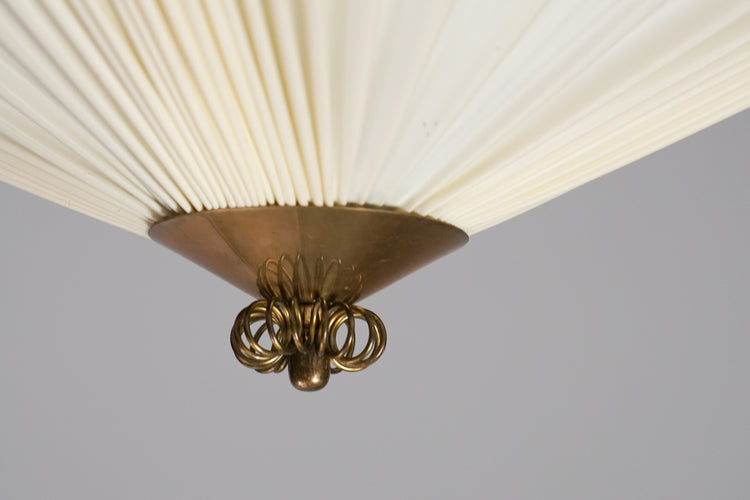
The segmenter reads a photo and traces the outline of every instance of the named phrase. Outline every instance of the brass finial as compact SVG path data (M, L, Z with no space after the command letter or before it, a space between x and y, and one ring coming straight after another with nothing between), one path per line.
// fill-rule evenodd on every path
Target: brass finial
M321 389L327 385L331 372L331 362L329 357L326 353L312 352L304 353L298 352L290 356L288 366L289 377L292 384L296 389L304 391L315 391Z
M358 306L337 302L328 304L323 298L318 298L312 303L301 304L295 299L274 298L254 302L240 312L231 331L230 340L235 355L241 363L262 373L283 371L288 364L290 380L296 389L311 391L323 388L328 381L330 373L359 371L371 365L382 355L386 345L386 330L380 318L372 312ZM356 333L355 324L358 320L366 322L368 334L366 345L355 355ZM345 335L339 335L342 329L347 330Z

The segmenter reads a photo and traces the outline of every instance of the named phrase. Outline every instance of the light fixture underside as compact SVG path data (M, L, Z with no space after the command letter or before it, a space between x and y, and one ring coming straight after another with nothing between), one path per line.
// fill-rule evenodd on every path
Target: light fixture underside
M174 216L155 224L148 233L152 238L254 296L263 297L238 314L231 336L232 346L239 361L260 372L282 371L288 364L291 383L300 390L315 390L324 387L331 371L358 371L377 360L385 347L385 328L377 315L353 303L464 244L469 239L465 232L449 224L397 209L354 206L321 207L313 206L268 206L217 210ZM364 347L355 351L355 325L364 321L369 333Z

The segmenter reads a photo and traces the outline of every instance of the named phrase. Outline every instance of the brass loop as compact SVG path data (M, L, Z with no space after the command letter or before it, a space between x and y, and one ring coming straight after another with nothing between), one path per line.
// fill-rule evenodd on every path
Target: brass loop
M379 317L367 309L341 302L329 303L319 296L313 302L300 302L297 298L285 299L277 296L266 300L260 300L252 303L238 314L230 334L230 342L236 357L242 364L262 373L279 372L286 368L291 357L300 354L325 357L332 373L360 371L374 363L384 352L387 338L385 328ZM359 320L367 323L367 338L364 347L355 355L357 335L356 325ZM346 332L340 347L338 343L339 334L345 326ZM271 347L264 347L260 344L266 335Z

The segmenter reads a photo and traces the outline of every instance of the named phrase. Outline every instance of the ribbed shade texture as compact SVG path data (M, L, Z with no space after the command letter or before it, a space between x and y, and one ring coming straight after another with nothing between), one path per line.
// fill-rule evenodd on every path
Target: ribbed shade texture
M339 0L200 1L0 0L0 180L140 235L169 214L258 205L359 204L396 207L450 222L470 234L488 228L706 127L750 106L750 0L604 1Z

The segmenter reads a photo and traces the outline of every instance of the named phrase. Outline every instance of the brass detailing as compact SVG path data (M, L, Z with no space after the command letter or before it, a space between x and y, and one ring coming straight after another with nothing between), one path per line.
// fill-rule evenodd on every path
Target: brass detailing
M320 297L329 302L336 300L347 303L351 303L357 300L363 287L361 275L351 266L344 266L339 259L327 261L321 256L310 263L300 255L293 259L283 254L279 259L267 259L258 270L257 286L262 296L269 299L278 297L290 300L294 299L304 302L311 302Z
M331 373L362 370L382 356L386 342L386 333L382 322L374 313L352 304L358 300L380 289L464 244L469 237L458 228L430 218L392 208L352 206L319 207L311 206L268 206L214 210L173 216L153 225L148 234L155 240L195 262L256 297L263 297L240 312L231 331L231 345L240 363L261 372L278 372L287 367L293 386L302 390L316 390L325 386Z
M230 335L230 342L236 357L242 364L262 373L279 372L288 366L290 380L295 388L308 391L322 389L327 383L331 373L362 370L376 361L383 353L386 343L386 330L380 318L370 311L350 304L358 297L362 287L362 276L351 267L344 266L339 259L326 261L322 256L309 263L300 254L293 258L284 255L277 259L267 259L258 271L258 287L265 299L254 302L238 314ZM368 329L367 343L355 354L357 320L365 322ZM338 335L345 328L345 336Z
M330 374L342 371L359 371L374 363L383 353L386 343L386 330L379 317L366 309L344 303L328 303L321 297L310 303L300 303L295 299L274 299L255 301L238 315L231 332L231 344L237 358L241 363L262 373L282 371L288 364L290 381L295 388L308 391L321 389L327 384ZM367 323L368 335L366 345L355 355L355 324L357 319ZM339 335L343 327L347 330L345 336Z
M362 279L361 299L465 244L469 237L462 231L449 224L426 217L394 209L352 206L319 207L313 206L267 206L263 207L222 209L177 215L154 224L149 231L150 237L254 296L260 298L257 275L267 259L276 259L283 255L293 256L302 255L309 264L322 257L327 261L338 260L355 269ZM333 296L338 292L331 289Z

